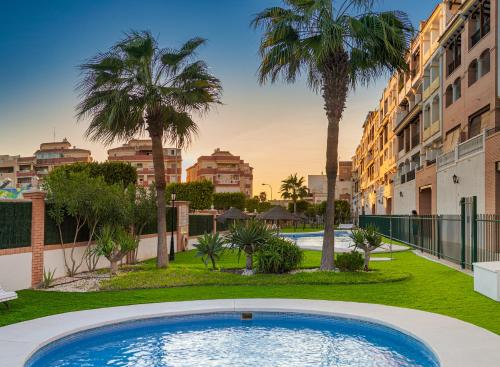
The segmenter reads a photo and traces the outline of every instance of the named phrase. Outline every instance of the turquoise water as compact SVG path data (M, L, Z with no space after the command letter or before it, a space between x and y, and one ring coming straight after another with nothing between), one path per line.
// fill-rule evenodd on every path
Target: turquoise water
M287 233L280 234L280 236L290 239L297 243L298 246L305 249L319 250L322 248L324 231L320 231L318 232ZM334 234L335 236L335 245L336 249L349 250L349 251L353 250L353 243L350 237L350 231L344 230L335 230Z
M269 366L296 367L302 366L329 367L433 367L440 366L434 355L420 342L396 330L371 323L349 319L286 313L254 313L252 321L242 321L240 313L218 313L214 314L169 317L130 322L100 328L76 334L50 344L35 354L25 367L88 367L111 366L134 367L159 367L230 366L263 367Z

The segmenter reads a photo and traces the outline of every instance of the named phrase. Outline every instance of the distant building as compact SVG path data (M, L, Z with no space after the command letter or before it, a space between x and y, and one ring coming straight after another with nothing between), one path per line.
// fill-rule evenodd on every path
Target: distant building
M42 143L39 148L34 154L34 156L25 157L4 155L0 156L0 183L7 179L11 182L5 187L10 188L19 188L28 186L33 183L33 178L36 177L41 181L54 167L79 162L91 162L92 159L90 150L80 149L72 146L67 139L63 139L63 141L59 142Z
M142 140L134 139L119 147L108 150L108 161L124 162L128 162L137 169L138 179L137 184L143 186L149 186L155 181L154 174L152 143L150 139ZM167 147L163 149L164 154L165 172L165 177L166 183L181 182L182 166L182 158L181 149Z
M352 197L352 161L340 161L339 164L336 183L335 200L344 200L350 202ZM327 200L327 175L308 175L308 188L312 198L313 203L317 204Z
M223 151L218 148L209 156L202 156L198 158L197 163L187 169L187 182L206 180L210 181L214 184L215 192L219 193L224 192L241 192L251 198L253 190L253 169L249 164L244 162L239 156L235 156L227 151Z

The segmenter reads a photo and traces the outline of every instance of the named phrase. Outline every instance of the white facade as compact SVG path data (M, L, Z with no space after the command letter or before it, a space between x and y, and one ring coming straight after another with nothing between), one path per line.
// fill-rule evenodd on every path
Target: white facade
M416 211L416 181L412 180L403 184L394 184L394 191L393 214L398 215L410 215L414 209Z

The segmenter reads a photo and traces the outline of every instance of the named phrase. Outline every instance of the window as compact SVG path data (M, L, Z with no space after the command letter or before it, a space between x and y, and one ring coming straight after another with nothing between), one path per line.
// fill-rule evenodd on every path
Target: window
M481 134L482 130L486 127L487 123L488 114L489 110L489 106L487 106L476 113L469 117L469 132L468 137L469 139Z
M481 77L488 73L490 70L490 51L491 50L487 49L480 55L479 60L479 64L478 71L479 77Z
M436 95L433 100L432 103L432 118L431 123L433 123L439 120L439 97L440 96Z
M453 102L457 101L461 96L461 80L462 79L458 78L454 81L453 86Z
M447 70L447 75L450 75L455 69L461 65L461 40L462 38L460 33L448 46L446 50Z
M468 71L468 85L470 86L474 84L478 79L478 64L477 60L473 60L469 66Z
M453 103L453 86L451 85L449 85L446 90L445 95L445 106L448 107Z
M470 36L469 43L469 48L471 48L479 42L485 35L489 33L490 29L490 0L482 0L477 9L473 12L469 18L469 32Z

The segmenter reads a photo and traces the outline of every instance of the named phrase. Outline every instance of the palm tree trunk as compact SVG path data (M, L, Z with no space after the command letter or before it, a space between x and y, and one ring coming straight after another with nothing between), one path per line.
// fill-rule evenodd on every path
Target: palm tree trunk
M339 125L345 106L349 82L347 64L348 66L348 56L344 53L339 53L331 56L329 62L324 66L322 71L323 79L323 87L322 92L325 104L324 107L328 120L327 141L326 164L327 186L327 201L324 236L322 249L321 270L334 270L334 234L335 212L335 194L338 165L338 149Z
M163 141L163 131L161 127L156 128L150 124L148 129L152 142L153 163L155 176L155 184L157 193L157 232L158 236L157 251L157 268L164 268L168 266L168 251L166 235L166 206L165 191L166 187L165 176L165 169L162 139Z

